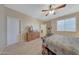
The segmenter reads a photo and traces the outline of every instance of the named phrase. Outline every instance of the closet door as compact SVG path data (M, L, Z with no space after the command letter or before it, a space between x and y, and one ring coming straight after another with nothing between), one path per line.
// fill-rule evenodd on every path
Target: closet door
M14 44L18 42L19 29L19 19L17 18L8 16L7 19L7 46L10 45Z

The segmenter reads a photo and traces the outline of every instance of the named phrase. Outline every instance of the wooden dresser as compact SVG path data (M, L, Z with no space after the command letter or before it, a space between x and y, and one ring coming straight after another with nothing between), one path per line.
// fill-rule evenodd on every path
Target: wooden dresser
M27 41L30 41L40 37L40 33L38 32L28 32L27 35Z

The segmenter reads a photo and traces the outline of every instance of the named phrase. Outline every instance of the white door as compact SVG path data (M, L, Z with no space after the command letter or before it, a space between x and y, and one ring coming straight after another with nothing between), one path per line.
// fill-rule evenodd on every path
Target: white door
M16 19L18 18L8 16L7 19L7 46L18 42L18 39L17 38L19 34L19 19Z

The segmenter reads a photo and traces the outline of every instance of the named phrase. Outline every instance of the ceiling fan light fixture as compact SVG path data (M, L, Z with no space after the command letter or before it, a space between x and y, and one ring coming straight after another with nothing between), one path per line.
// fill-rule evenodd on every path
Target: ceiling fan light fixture
M53 11L49 11L49 14L54 14L55 10L51 10Z
M51 14L55 15L56 14L56 10L58 10L65 7L67 5L65 4L59 5L55 6L57 5L52 5L50 4L48 8L50 9L43 10L41 11L46 13L45 16L48 16L50 14L51 16Z

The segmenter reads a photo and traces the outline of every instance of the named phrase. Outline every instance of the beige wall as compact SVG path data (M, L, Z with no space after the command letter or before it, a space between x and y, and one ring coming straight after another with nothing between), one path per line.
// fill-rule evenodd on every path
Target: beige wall
M52 19L48 22L52 24L50 24L52 27L52 32L56 34L64 35L69 36L74 36L79 37L79 12L75 13L68 15L60 17L55 19ZM77 20L77 28L76 32L71 32L63 31L65 32L57 31L57 23L56 25L57 20L60 20L72 17L75 16Z
M6 41L7 35L6 37L7 33L7 22L6 24L7 20L6 22L6 16L5 7L2 5L0 5L0 53L1 53L3 49L6 45Z

